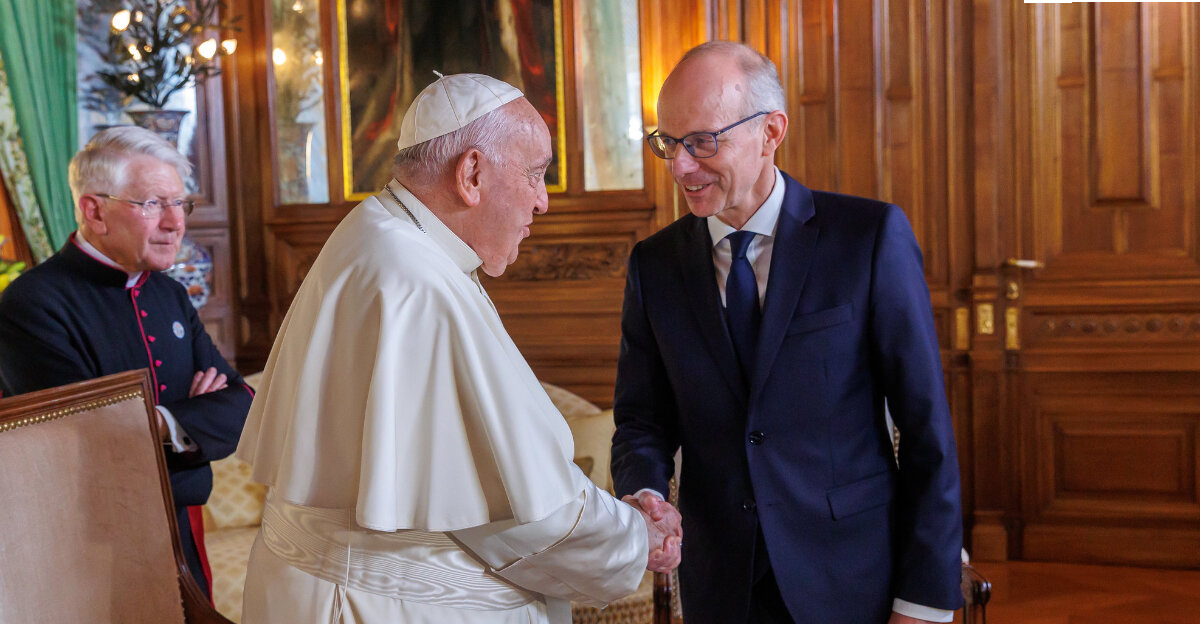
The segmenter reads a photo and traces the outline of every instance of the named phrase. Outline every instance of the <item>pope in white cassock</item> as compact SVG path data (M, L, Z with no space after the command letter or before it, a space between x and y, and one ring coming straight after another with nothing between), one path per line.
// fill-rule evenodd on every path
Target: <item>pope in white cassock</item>
M271 487L260 531L251 553L244 596L243 623L384 622L455 624L570 622L570 601L599 606L634 591L647 567L666 571L679 563L678 513L668 506L646 512L598 490L573 463L571 432L511 340L477 276L478 269L496 277L512 263L534 217L549 208L543 176L552 159L548 129L529 102L513 86L480 74L443 76L419 94L403 118L394 181L352 210L333 232L303 282L279 331L236 454L253 465L253 479Z

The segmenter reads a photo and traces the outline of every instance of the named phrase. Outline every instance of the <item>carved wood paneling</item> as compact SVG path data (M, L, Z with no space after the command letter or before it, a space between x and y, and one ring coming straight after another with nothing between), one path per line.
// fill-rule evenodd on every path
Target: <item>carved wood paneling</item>
M833 6L823 2L790 2L790 15L796 16L789 33L794 38L784 46L782 58L776 59L789 105L789 138L783 143L778 165L812 188L836 189L835 164L834 82L835 66Z
M239 18L243 29L238 38L239 51L223 61L224 70L220 78L225 93L224 118L229 134L227 161L233 242L232 255L235 263L234 286L237 313L236 338L239 370L248 373L261 370L273 341L274 330L268 284L272 266L265 248L264 208L271 202L270 193L274 186L270 170L271 123L266 117L267 60L271 49L266 40L265 16L270 7L264 2L229 2L232 16Z
M1200 368L1200 343L1191 323L1200 309L1200 264L1197 253L1196 146L1197 39L1200 35L1200 12L1187 4L1103 4L1023 5L991 0L973 2L973 206L975 263L971 298L993 306L1002 330L993 336L973 335L972 374L975 393L975 555L1003 552L1007 557L1193 566L1198 558L1178 550L1197 543L1197 406L1194 388ZM981 384L990 388L993 369L1004 381L994 404L982 401ZM1006 258L1031 260L1022 268L1004 266Z
M224 357L233 363L236 352L234 325L235 320L232 303L232 262L230 250L229 231L225 228L194 228L189 230L189 236L212 257L214 267L208 300L205 306L199 310L199 315L212 339Z
M1167 567L1193 569L1200 565L1200 559L1196 555L1200 550L1200 536L1194 531L1183 529L1161 529L1147 530L1141 527L1119 526L1084 526L1063 524L1065 525L1034 525L1025 530L1022 537L1027 555L1023 558L1033 560L1125 565L1144 567Z
M1179 5L1079 3L1031 11L1029 108L1035 126L1029 145L1033 164L1030 183L1033 193L1026 229L1025 257L1041 259L1048 265L1041 278L1097 281L1124 276L1200 276L1200 253L1195 242L1198 228L1195 186L1198 160L1194 151L1196 122L1194 60L1187 62L1196 8Z
M633 244L648 233L645 217L635 212L621 218L580 222L577 216L551 214L535 220L531 237L522 243L517 261L498 279L485 278L484 283L500 314L508 331L539 378L566 387L599 405L609 406L612 402L620 333L620 315L624 286L625 264Z
M927 277L934 288L947 288L954 270L950 266L950 225L947 172L949 143L946 45L949 38L946 8L935 2L822 2L786 0L774 7L780 19L765 21L755 3L744 3L744 31L739 38L770 55L779 69L788 101L789 129L777 159L779 166L809 187L883 199L901 206L909 217L924 254Z
M272 237L273 257L273 264L277 279L275 299L280 305L280 313L285 313L287 309L333 228L337 224L326 224L318 223L283 225L270 228L269 233Z
M1029 321L1032 325L1032 339L1027 342L1028 348L1080 347L1093 348L1117 348L1130 345L1158 345L1177 346L1179 341L1200 342L1200 311L1168 313L1129 313L1111 312L1090 314L1082 310L1078 312L1062 314L1035 312L1030 314Z
M1152 562L1158 565L1198 565L1200 552L1175 553L1161 545L1137 553L1134 548L1145 548L1150 536L1172 531L1183 541L1200 542L1200 375L1181 373L1124 374L1065 374L1030 375L1026 388L1022 434L1026 460L1022 468L1022 518L1024 533L1021 556L1030 559L1057 558L1117 563ZM1085 538L1068 548L1049 542L1047 536L1075 530ZM1112 540L1102 546L1096 536L1114 531Z
M609 242L571 242L524 244L515 263L509 266L505 273L506 278L522 281L546 281L553 280L578 281L605 278L622 278L631 246L628 241Z

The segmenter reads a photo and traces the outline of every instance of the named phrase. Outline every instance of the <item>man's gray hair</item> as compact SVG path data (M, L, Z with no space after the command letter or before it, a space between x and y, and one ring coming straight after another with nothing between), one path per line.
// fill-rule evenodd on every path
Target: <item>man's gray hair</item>
M512 113L510 107L505 105L483 115L458 130L400 150L394 159L394 173L398 180L423 185L433 184L454 165L457 158L470 149L477 149L492 162L500 162L503 156L503 142L520 131L521 118Z
M82 217L78 207L80 196L89 193L119 194L126 185L127 167L130 160L138 156L149 156L176 168L182 180L188 179L192 168L186 157L167 141L150 130L134 126L118 126L99 131L71 160L69 166L69 183L76 208L76 219L79 223Z
M718 40L709 42L696 46L686 53L680 63L690 58L709 53L727 54L735 56L745 80L746 94L744 115L750 115L760 111L772 112L777 110L786 112L786 99L776 66L770 59L751 47L738 42Z

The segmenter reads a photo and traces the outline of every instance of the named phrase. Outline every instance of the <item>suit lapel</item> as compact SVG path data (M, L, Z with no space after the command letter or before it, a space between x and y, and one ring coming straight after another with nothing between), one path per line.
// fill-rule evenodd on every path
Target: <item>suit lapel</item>
M814 255L820 227L815 218L815 209L811 191L784 173L785 194L777 225L760 332L750 396L751 401L761 392L780 347L804 286Z
M679 240L681 244L676 257L683 258L681 279L687 291L687 299L709 349L730 388L738 395L744 397L747 391L725 322L716 284L715 269L712 258L712 244L705 219L693 218L691 225L685 230L686 235Z

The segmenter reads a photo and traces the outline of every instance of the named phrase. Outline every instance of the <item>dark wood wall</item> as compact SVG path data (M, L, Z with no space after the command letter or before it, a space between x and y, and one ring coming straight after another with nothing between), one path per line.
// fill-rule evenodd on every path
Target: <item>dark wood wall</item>
M1200 566L1200 498L1197 486L1200 432L1200 222L1197 218L1197 95L1200 77L1200 12L1195 4L1079 4L1037 7L996 2L975 3L975 210L976 220L976 306L994 302L999 345L980 344L970 353L974 387L976 542L997 556L1180 566ZM1011 257L1036 261L1021 268L1002 261Z
M1175 566L1200 566L1200 223L1197 190L1197 94L1200 90L1200 6L1187 4L1105 4L1027 5L1009 0L645 0L640 4L643 110L647 128L655 127L657 89L675 62L691 46L712 38L744 40L775 59L784 80L791 126L777 161L808 186L887 199L905 208L923 250L960 450L968 539L976 557L1119 562ZM568 191L552 196L550 213L538 219L516 265L488 286L508 329L540 377L610 405L616 360L625 257L633 243L675 219L686 208L661 164L645 151L646 185L638 192L582 193L582 156L578 142L568 145ZM224 79L233 229L237 354L244 371L261 366L286 307L324 240L353 203L279 207L276 200L267 82L266 3L262 0L232 2L243 18L242 46ZM572 0L563 0L566 126L577 129L574 40L583 20ZM335 30L334 2L322 7L327 39ZM330 119L341 113L337 97L325 103ZM328 84L336 84L336 62L325 63ZM330 189L341 188L340 170L331 169ZM340 137L329 133L330 148L340 154Z

